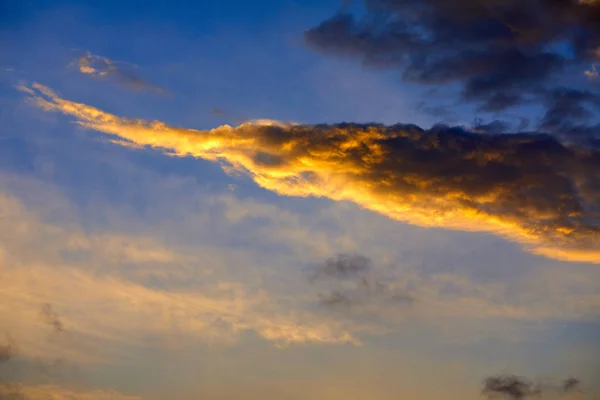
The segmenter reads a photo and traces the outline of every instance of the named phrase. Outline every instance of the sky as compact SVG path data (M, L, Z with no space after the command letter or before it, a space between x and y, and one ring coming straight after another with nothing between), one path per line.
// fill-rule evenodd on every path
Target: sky
M600 4L594 1L438 0L283 0L174 2L158 0L103 1L25 0L0 4L0 400L326 399L596 399L600 397L600 124L597 114L600 104Z

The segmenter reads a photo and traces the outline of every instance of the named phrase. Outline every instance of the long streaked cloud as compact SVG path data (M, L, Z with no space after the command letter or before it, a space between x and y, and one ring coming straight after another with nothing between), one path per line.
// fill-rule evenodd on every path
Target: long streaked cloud
M117 83L125 85L136 90L143 90L155 92L163 95L166 91L161 87L142 78L134 70L134 66L128 63L115 61L105 57L93 54L89 52L85 52L72 63L78 68L79 72L96 78L105 78L113 80Z
M461 128L437 127L427 130L411 125L388 126L347 124L327 125L286 124L272 121L247 122L236 127L227 125L205 131L173 127L165 123L120 117L91 106L64 99L47 87L36 83L32 87L35 92L30 98L33 103L47 111L59 111L75 118L81 126L115 136L126 143L162 149L169 155L197 157L225 164L224 169L245 172L260 186L281 195L326 197L337 201L348 200L397 220L425 227L439 227L457 230L490 232L520 243L529 252L560 260L600 263L600 180L597 171L600 166L600 152L597 148L563 144L551 136L536 133L488 134L471 132Z

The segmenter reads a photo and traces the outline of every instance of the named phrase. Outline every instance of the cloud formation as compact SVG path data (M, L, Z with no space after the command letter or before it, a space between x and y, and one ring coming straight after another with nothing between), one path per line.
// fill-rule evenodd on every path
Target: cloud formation
M315 266L314 274L309 279L313 281L321 277L344 278L350 276L355 276L361 273L367 272L371 267L371 260L365 256L357 255L347 255L341 254L334 258L327 259L323 264Z
M576 393L581 393L580 384L580 380L572 377L564 380L560 385L551 384L535 383L527 378L511 374L501 374L486 378L483 382L482 394L492 398L500 396L516 400L520 400L530 397L545 398L545 395L553 393L561 397Z
M569 393L574 392L580 390L580 385L581 383L579 379L571 377L564 380L562 386L562 391L565 393Z
M520 243L527 250L540 255L561 260L600 263L600 178L597 173L600 163L600 151L598 147L562 143L552 136L536 133L482 134L455 127L438 126L428 130L412 125L361 125L357 124L315 125L289 124L271 121L248 122L235 127L227 125L205 131L173 127L158 121L149 121L120 117L91 106L63 99L44 85L34 84L35 93L29 100L46 111L59 111L75 118L81 126L111 135L126 143L162 149L166 154L201 158L221 163L226 170L246 172L259 186L282 195L326 197L338 201L347 200L397 220L425 227L438 227L457 230L490 232Z
M597 72L589 67L598 57L600 45L600 2L535 0L531 1L509 0L500 1L494 0L364 0L365 12L361 17L344 8L340 12L304 33L304 38L310 47L324 54L355 58L372 67L400 70L403 81L426 85L458 85L462 102L475 103L481 111L496 112L520 105L551 102L555 91L565 85L572 90L576 90L570 82L585 74L594 78ZM598 93L594 93L595 100L586 111L590 114L598 111ZM550 105L546 111L557 116ZM570 113L569 118L577 117Z
M520 400L532 396L539 396L541 393L541 389L539 386L535 386L532 382L524 378L514 375L499 375L486 378L484 381L484 387L482 391L483 394L491 396L502 395L515 400Z
M6 362L10 360L15 356L16 352L16 346L14 340L9 336L8 336L5 344L1 344L0 347L0 363L2 363Z
M152 83L140 77L135 70L135 66L130 64L111 60L105 57L95 55L89 52L86 52L72 63L77 66L80 73L89 75L95 78L107 78L136 90L143 90L155 92L160 94L164 94L165 90L159 86Z
M55 333L59 333L64 331L64 326L57 313L53 309L51 303L44 303L41 308L40 314L44 322L51 327Z
M327 292L318 294L320 304L327 307L348 306L358 307L370 304L379 308L383 307L385 302L393 302L397 304L410 304L414 303L414 297L405 290L391 287L378 277L369 258L361 255L351 255L341 254L336 257L327 259L324 263L316 265L309 278L310 283Z
M201 285L178 287L148 285L147 275L164 280L181 264L192 267L195 271L184 279L199 275L198 270L209 270L214 260L209 254L201 257L173 252L158 240L113 234L89 235L79 227L45 222L35 212L26 209L18 199L0 193L0 232L10 235L10 240L0 240L0 290L1 294L0 311L3 321L11 321L10 329L19 339L20 353L29 358L54 359L58 356L85 363L107 362L114 355L108 349L124 345L132 347L145 345L144 338L161 338L164 342L176 336L179 343L191 338L207 343L220 344L236 343L243 332L251 332L273 345L359 343L346 327L330 318L323 318L297 308L279 306L269 294L260 288L251 288L222 276L218 279L207 278ZM52 347L40 345L47 336L47 326L40 326L40 316L44 323L60 334ZM1 357L7 359L13 355L14 345L0 346ZM108 347L99 353L98 346ZM36 252L26 252L31 248L36 248Z

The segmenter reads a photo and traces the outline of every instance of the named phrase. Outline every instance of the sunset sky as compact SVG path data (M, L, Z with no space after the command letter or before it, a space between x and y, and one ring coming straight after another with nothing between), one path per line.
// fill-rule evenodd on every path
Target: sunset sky
M294 400L491 399L600 399L600 118L600 3L592 1L518 0L284 0L128 1L22 0L0 2L0 400L182 400L287 399Z

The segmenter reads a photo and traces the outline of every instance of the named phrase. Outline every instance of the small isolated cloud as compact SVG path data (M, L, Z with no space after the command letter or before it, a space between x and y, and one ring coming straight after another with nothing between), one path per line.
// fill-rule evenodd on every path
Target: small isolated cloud
M65 100L44 85L34 84L35 94L29 100L46 111L58 111L75 118L81 126L111 135L137 145L158 148L170 155L195 157L222 163L227 170L246 173L260 186L281 195L325 197L337 201L350 201L396 220L424 227L438 227L457 230L490 232L521 244L525 250L558 260L600 263L600 178L597 172L600 167L600 141L596 130L583 131L579 135L590 142L565 143L553 136L537 132L502 134L479 133L459 127L437 126L427 130L414 125L391 125L342 123L329 125L286 124L269 121L248 122L235 127L227 125L205 131L173 127L159 121L147 121L121 117L88 105Z
M579 379L571 377L564 380L562 386L562 391L566 394L574 392L580 390L580 385L581 383Z
M384 283L384 279L378 277L370 259L360 255L349 255L341 254L334 258L327 259L324 263L315 266L309 278L309 282L324 291L317 294L321 305L329 307L352 306L361 306L369 304L375 304L381 306L383 302L410 304L414 303L414 297L406 291L391 287Z
M593 64L590 68L590 69L585 71L584 73L588 78L593 79L597 78L599 74L596 64Z
M580 380L572 377L564 380L560 385L549 383L534 382L527 378L511 374L501 374L486 378L483 382L483 386L482 393L490 398L501 397L517 400L525 399L530 397L543 398L547 395L552 395L562 397L573 393L580 392Z
M0 363L2 363L6 362L10 360L15 356L17 352L16 345L13 339L9 336L7 336L7 337L4 344L0 344Z
M350 276L354 276L367 271L371 268L371 260L366 257L358 255L339 255L335 258L327 259L322 265L318 265L315 269L314 274L311 278L313 281L321 277L345 278Z
M499 375L495 376L489 377L484 380L484 386L482 393L492 398L496 396L504 396L511 399L518 400L533 396L539 396L541 393L541 389L525 378L514 375Z
M95 55L89 52L85 52L84 54L75 60L72 64L76 65L79 71L83 74L89 75L96 78L107 78L136 90L144 90L164 94L165 90L159 86L148 81L140 77L134 65L127 63L111 60L105 57Z
M59 333L64 331L64 326L57 313L53 310L52 305L48 303L44 303L41 308L40 313L44 323L50 326L55 333Z

